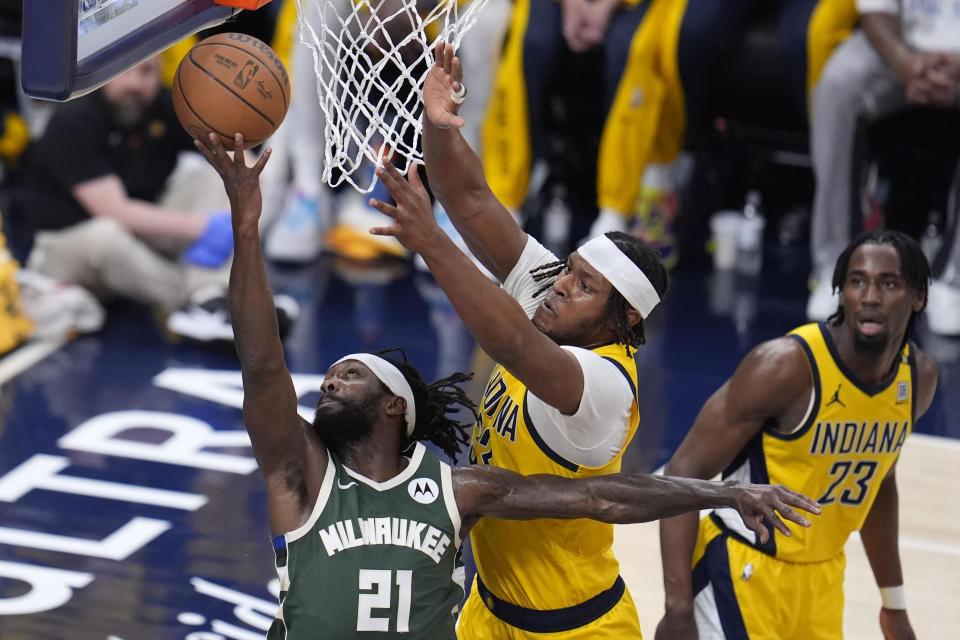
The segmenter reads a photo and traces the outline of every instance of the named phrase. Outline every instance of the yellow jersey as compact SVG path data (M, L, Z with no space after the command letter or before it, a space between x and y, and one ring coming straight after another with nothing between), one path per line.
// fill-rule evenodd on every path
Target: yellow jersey
M725 478L761 483L781 484L817 500L822 509L810 528L792 528L792 536L786 537L772 529L769 541L764 546L756 543L754 534L745 528L736 513L728 509L717 510L711 515L716 523L767 554L789 562L821 562L834 557L842 551L850 533L861 528L883 480L895 462L912 427L915 414L916 378L915 358L909 344L905 346L893 371L883 384L873 386L857 380L843 364L826 324L803 325L787 335L799 342L807 357L813 381L811 404L805 419L793 434L765 429L755 436L723 474Z
M492 594L510 603L530 609L549 610L578 605L612 587L619 575L619 564L612 551L613 525L582 519L543 519L524 521L483 518L471 530L472 546L479 576ZM600 467L584 467L565 459L544 442L527 411L527 387L499 365L494 368L484 393L480 421L475 425L470 454L470 463L493 465L523 474L553 474L571 478L594 476L619 472L623 452L635 433L639 420L637 401L637 365L623 344L610 344L591 350L615 365L626 378L633 393L628 432L623 444L612 460Z

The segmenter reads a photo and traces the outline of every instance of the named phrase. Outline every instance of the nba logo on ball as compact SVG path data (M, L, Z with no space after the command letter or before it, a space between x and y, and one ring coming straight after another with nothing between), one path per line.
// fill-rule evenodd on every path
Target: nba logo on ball
M439 495L438 487L435 481L429 478L416 478L408 483L408 494L417 502L423 504L430 504L434 502Z
M277 128L283 120L289 106L290 88L287 72L279 58L265 43L245 34L227 33L207 38L192 48L178 66L172 89L174 109L181 123L193 138L206 138L211 132L217 135L224 146L231 149L234 145L234 134L240 132L247 148L263 143Z

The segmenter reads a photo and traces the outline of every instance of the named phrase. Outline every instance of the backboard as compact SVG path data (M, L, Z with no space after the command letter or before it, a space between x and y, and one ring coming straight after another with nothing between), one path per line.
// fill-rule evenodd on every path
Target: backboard
M51 100L68 100L92 91L117 75L182 39L199 31L220 24L241 10L240 6L252 8L268 0L29 0L23 6L22 81L24 91L30 96Z

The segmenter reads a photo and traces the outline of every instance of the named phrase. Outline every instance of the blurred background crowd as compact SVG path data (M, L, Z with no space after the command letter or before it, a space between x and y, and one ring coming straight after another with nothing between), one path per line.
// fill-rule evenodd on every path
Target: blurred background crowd
M928 330L937 336L960 336L960 0L490 0L460 49L469 97L463 108L466 136L481 157L492 189L519 221L560 256L591 235L615 229L633 232L658 249L669 268L757 275L774 261L787 261L810 275L805 316L822 321L837 308L829 280L839 252L859 230L889 226L919 238L935 273L926 314ZM6 248L0 261L0 353L35 337L97 331L117 297L147 305L170 338L229 344L231 333L223 299L231 247L228 208L217 178L195 152L170 108L169 87L179 60L199 38L190 38L83 98L59 105L29 99L19 87L20 1L0 0L0 206ZM276 0L216 30L247 32L270 44L287 63L294 89L289 115L269 143L276 151L263 180L265 255L277 265L296 266L334 258L343 278L380 288L412 270L442 346L438 374L469 362L472 343L427 272L395 240L367 235L380 216L351 188L330 189L323 183L323 124L311 51L300 43L294 0ZM288 328L299 313L295 301L279 295L278 312ZM441 207L436 208L438 222L456 236Z

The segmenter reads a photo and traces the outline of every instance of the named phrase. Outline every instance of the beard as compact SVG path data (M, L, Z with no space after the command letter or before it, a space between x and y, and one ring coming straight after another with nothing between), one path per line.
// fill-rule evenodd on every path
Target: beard
M582 321L572 326L564 328L556 328L544 329L538 327L540 331L558 345L565 345L582 346L586 340L586 336L594 335L598 330L598 321ZM601 319L600 323L605 322Z
M140 122L147 110L147 105L134 99L127 99L125 97L114 102L110 106L115 123L122 128L127 129L132 128Z
M313 426L315 431L324 442L333 452L338 453L347 447L365 439L371 434L376 417L376 404L372 402L352 402L341 400L333 406L318 407L314 417Z
M862 354L877 355L883 353L888 344L888 338L887 334L881 334L870 336L865 335L855 330L853 333L854 340L853 345L855 351Z

